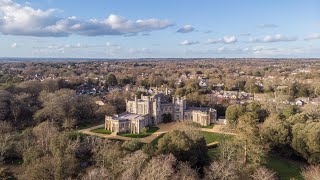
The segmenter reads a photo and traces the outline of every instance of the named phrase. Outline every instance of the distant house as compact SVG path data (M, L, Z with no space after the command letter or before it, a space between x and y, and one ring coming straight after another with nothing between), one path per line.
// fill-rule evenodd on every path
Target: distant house
M181 86L183 83L182 79L177 79L179 80L175 83L177 86Z
M96 101L95 103L100 106L102 106L106 104L102 101Z
M254 100L261 102L267 102L268 100L267 96L265 95L267 94L261 93L255 93L253 97Z
M315 98L311 100L311 104L316 105L320 105L319 101L320 103L320 99L319 98Z
M130 84L128 84L124 86L123 89L124 91L128 92L132 90L132 85Z
M208 86L206 82L206 81L201 80L199 83L199 86L202 88L208 88Z
M294 105L301 106L305 105L305 102L302 100L298 100L294 103L296 104Z
M214 90L220 91L224 89L224 83L220 83L212 85Z
M76 88L76 91L77 95L81 95L86 94L91 95L100 93L104 91L104 87L102 86L100 86L102 87L93 85L85 83L81 85Z
M122 91L122 88L121 87L113 86L108 86L108 91L111 92Z
M235 99L233 100L238 99L238 91L224 91L223 96L224 98L229 99Z

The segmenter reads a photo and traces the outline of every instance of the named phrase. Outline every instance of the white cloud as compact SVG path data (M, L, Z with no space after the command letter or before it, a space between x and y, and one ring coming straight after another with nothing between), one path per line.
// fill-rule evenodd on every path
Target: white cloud
M221 48L220 46L217 50L218 52L222 52L226 51L226 49L223 45Z
M320 33L314 33L312 34L311 34L304 39L306 40L313 40L320 39Z
M164 29L170 26L174 25L174 23L168 20L150 19L132 21L117 15L112 14L103 20L92 19L88 20L81 20L74 16L67 18L61 18L57 16L57 10L53 9L43 10L39 9L35 9L27 5L23 5L16 3L11 0L0 0L0 31L2 34L19 35L29 36L48 37L48 36L53 37L68 36L72 34L75 34L87 36L114 35L123 35Z
M11 48L16 48L17 47L17 43L12 43Z
M255 43L266 43L279 42L283 42L294 41L298 40L298 38L293 36L291 37L285 35L279 34L275 34L277 35L269 35L265 36L262 38L252 38L251 37L250 42Z
M227 44L231 43L235 43L237 40L238 39L234 36L226 36L223 38L223 42Z
M221 43L228 44L236 43L237 41L237 40L236 36L232 35L233 36L224 36L223 38L215 39L208 39L208 43L213 44Z
M176 31L179 33L187 33L191 32L195 30L191 25L185 25Z
M179 44L184 46L188 45L192 45L200 43L197 41L191 41L185 40L179 43Z

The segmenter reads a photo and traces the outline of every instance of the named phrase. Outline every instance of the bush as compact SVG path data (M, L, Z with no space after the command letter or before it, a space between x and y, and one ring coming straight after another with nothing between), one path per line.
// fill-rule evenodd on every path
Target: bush
M143 144L140 140L136 139L132 139L134 140L126 141L122 144L122 148L124 148L126 150L133 152L138 150L142 148Z

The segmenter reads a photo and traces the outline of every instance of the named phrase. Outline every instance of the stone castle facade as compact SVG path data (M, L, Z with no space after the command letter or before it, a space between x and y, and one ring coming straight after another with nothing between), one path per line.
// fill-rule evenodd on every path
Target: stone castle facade
M171 99L166 95L162 93L158 93L152 96L143 96L143 94L139 100L136 95L134 100L126 100L126 111L125 113L113 116L105 116L105 129L118 133L123 133L127 132L134 133L140 133L143 128L147 126L151 126L156 125L163 122L164 115L169 115L173 121L192 121L198 123L203 126L206 126L216 122L217 116L216 110L206 107L187 107L186 101L186 97L178 98L180 97L175 97Z

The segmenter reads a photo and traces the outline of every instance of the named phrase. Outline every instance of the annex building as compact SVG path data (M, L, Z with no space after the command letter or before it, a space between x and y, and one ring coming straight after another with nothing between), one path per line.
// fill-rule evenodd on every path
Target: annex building
M163 122L164 117L169 117L173 121L192 121L198 123L203 126L206 126L216 122L217 116L216 110L211 108L205 107L188 107L186 103L186 97L177 97L169 98L168 94L160 93L156 93L151 96L144 96L143 94L139 100L136 95L133 100L126 100L126 112L118 115L110 116L105 116L105 129L113 132L120 133L130 132L131 133L140 133L143 128L147 126L152 126L157 124Z

